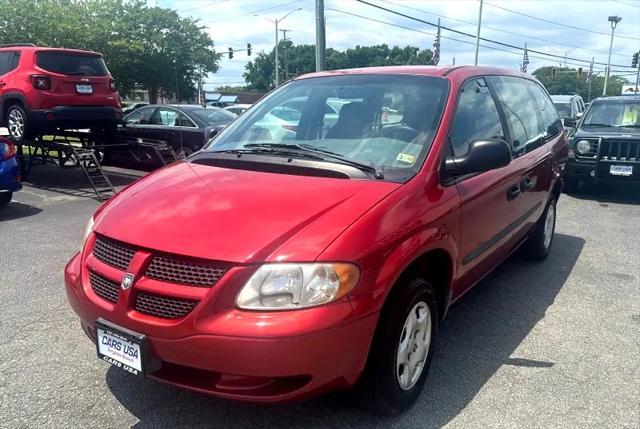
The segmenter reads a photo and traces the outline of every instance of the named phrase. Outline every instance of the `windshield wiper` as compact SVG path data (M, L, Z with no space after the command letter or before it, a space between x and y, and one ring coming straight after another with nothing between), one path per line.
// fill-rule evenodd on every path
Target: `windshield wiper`
M608 124L594 123L587 123L582 125L584 126L601 127L616 127L613 125Z
M326 150L319 149L314 146L306 144L294 144L272 143L253 143L249 144L245 144L244 147L249 148L262 148L274 150L283 150L287 152L315 154L318 159L326 160L326 157L354 167L366 172L373 174L376 179L384 179L384 174L374 165L370 165L358 162L344 157L337 153Z

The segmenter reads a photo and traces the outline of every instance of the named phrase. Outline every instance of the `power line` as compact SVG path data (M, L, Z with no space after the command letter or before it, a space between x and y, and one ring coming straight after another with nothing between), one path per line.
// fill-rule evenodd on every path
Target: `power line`
M302 0L295 0L293 1L276 5L265 8L260 9L229 17L219 19L211 21L209 21L209 24L219 22L225 21L242 17L255 14L266 11L282 7L301 2Z
M636 4L632 4L625 2L621 0L612 0L615 1L617 3L625 5L631 7L639 8L640 10L640 2Z
M377 19L334 8L327 8L326 11L333 11L352 16L371 21L419 33L434 37L436 33L432 33L401 25ZM523 53L519 52L516 52L483 44L480 44L483 48L512 54L521 57ZM441 35L442 39L450 40L459 43L476 46L474 42L459 39L448 36ZM534 55L529 55L530 58L534 58L546 61L551 61L550 59ZM582 67L585 65L567 62L566 65L573 65L577 67ZM594 71L604 71L600 69L594 69Z
M354 0L356 1L370 6L402 17L429 25L433 27L438 27L438 25L434 23L418 18L390 9L384 7L364 0ZM593 61L583 59L558 55L527 48L527 52L565 60L576 61L589 64ZM524 51L525 49L519 46L514 45L490 39L483 37L478 38L484 41L520 51ZM465 32L441 25L440 28L455 33L469 37L475 38L476 36L469 33ZM626 68L632 68L631 66L615 64L611 64L611 66ZM603 65L607 65L606 63L598 62L594 62L594 64Z
M217 5L226 2L230 0L220 0L220 1L213 3L206 3L199 6L194 7L186 9L176 10L177 13L182 13L189 12L200 9L205 7Z
M569 28L580 31L587 32L600 35L610 36L610 34L570 25L530 15L522 12L516 11L497 5L487 2L484 3L490 6L512 13L527 17L536 20L549 23L563 27ZM618 35L619 38L624 38L634 40L640 40L640 38L631 36L627 36L619 34Z
M608 51L599 50L566 44L553 40L546 39L534 36L527 35L493 27L483 24L482 28L526 38L568 47L597 53L608 54ZM447 16L425 11L421 9L413 7L387 0L378 0L384 3L392 4L396 6L430 15L474 26L478 24L475 23ZM628 58L628 54L612 53L612 55Z

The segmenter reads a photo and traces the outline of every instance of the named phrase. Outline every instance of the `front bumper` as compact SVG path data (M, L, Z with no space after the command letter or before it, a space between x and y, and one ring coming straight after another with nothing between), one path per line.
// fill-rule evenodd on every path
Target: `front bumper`
M80 261L80 255L76 255L68 264L65 270L66 293L71 306L80 317L83 330L95 342L95 321L101 317L115 324L147 335L153 357L161 361L161 368L147 376L177 386L225 398L252 402L271 403L305 399L327 391L352 386L363 371L378 317L377 313L356 317L351 302L346 300L313 309L277 312L260 312L240 311L234 308L215 308L216 295L224 302L226 276L210 291L206 302L202 302L199 310L179 321L155 321L135 315L135 311L118 312L114 306L105 306L82 279L86 277ZM229 271L228 276L233 280L234 274ZM135 286L129 290L135 294Z
M110 106L58 106L50 109L34 110L30 111L29 116L29 120L32 126L42 130L58 128L79 128L102 127L115 127L122 119L122 111L118 108Z
M16 156L4 161L0 161L0 192L16 192L22 188L20 181L20 174L18 162Z
M640 162L602 160L586 161L570 158L565 171L565 178L582 181L586 181L590 180L596 183L607 183L611 184L620 183L635 183L640 182ZM612 175L610 172L611 165L630 165L633 169L633 174L629 176L622 176Z

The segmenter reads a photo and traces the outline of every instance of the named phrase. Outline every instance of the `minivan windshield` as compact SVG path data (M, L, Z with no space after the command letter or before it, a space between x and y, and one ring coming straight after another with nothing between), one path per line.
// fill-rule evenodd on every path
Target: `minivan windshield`
M399 75L343 75L311 78L294 81L275 91L233 123L205 148L205 152L260 149L271 148L284 149L293 159L292 150L312 149L317 157L323 152L327 155L323 161L340 163L345 162L375 169L385 180L402 181L414 175L420 167L433 141L448 93L449 85L445 79L421 76Z
M582 123L583 127L595 126L608 127L619 127L640 128L640 98L634 97L628 100L598 100L594 101Z
M91 55L79 54L71 52L57 51L36 52L36 63L41 69L55 73L68 75L89 76L107 76L108 72L107 68L102 57L97 55Z

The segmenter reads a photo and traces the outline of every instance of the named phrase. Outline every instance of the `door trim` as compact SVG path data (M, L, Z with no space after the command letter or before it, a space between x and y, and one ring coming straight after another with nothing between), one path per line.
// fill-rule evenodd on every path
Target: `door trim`
M462 261L462 265L466 265L474 260L493 246L527 220L543 203L538 202L526 212L489 239L481 244L475 249L465 256Z

